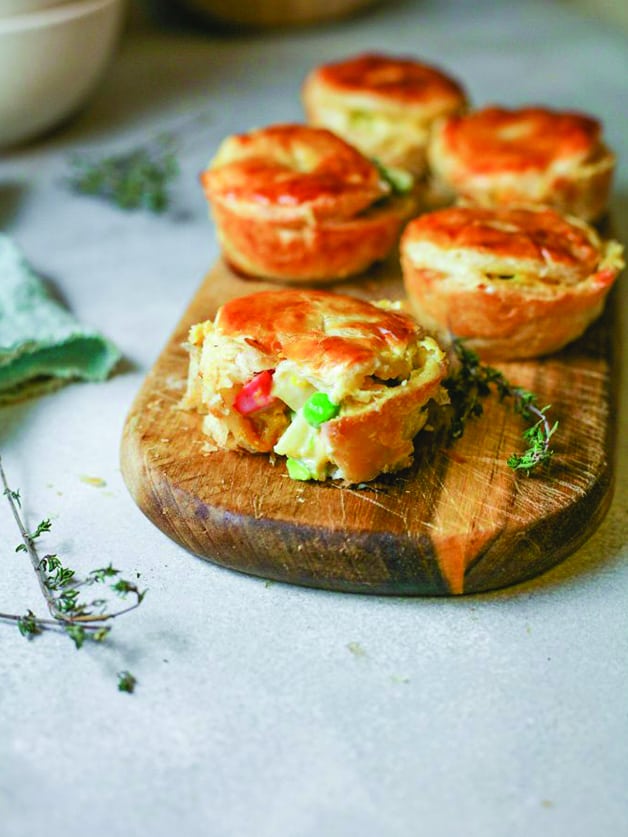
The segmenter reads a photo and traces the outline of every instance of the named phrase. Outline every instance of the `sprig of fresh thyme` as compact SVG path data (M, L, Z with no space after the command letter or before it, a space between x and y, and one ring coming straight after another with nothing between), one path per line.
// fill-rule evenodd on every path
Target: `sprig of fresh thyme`
M31 639L48 630L64 631L71 639L79 650L87 640L103 642L112 628L107 623L139 607L146 594L136 583L120 577L120 571L111 564L92 570L82 579L78 578L75 570L65 566L57 554L46 554L40 557L37 547L38 538L50 531L52 526L50 519L43 519L33 531L28 531L21 514L22 501L19 491L10 488L0 457L0 480L4 494L7 498L22 539L14 551L27 553L37 578L50 615L49 617L38 617L30 608L22 615L0 613L0 619L15 623L22 636ZM133 599L129 605L112 610L106 597L98 596L88 601L82 600L82 590L99 585L107 585L119 598L126 599L128 595ZM130 672L119 672L118 688L122 691L132 692L137 681Z
M464 345L462 340L457 339L452 343L458 366L443 382L450 399L453 415L449 430L452 441L462 436L468 419L482 415L483 407L481 399L495 392L500 400L512 399L513 409L526 420L536 420L534 424L522 433L529 446L522 454L512 454L507 461L508 466L516 471L522 471L528 474L535 468L549 462L553 455L550 442L558 426L558 422L550 423L546 415L551 406L538 407L536 395L526 389L510 384L499 370L481 363L479 357Z
M151 144L120 154L107 156L99 159L82 154L70 158L71 171L67 179L69 186L76 192L103 197L125 210L143 208L155 213L161 213L167 209L170 201L169 186L180 171L175 152L174 141L169 137L160 137Z

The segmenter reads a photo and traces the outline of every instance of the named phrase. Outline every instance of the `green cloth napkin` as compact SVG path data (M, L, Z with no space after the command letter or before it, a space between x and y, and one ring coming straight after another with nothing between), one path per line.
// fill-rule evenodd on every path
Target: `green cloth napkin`
M67 380L78 378L93 381L104 380L120 358L120 353L114 345L97 332L83 327L60 303L53 299L43 283L28 264L20 250L7 236L0 233L0 404L24 399L59 387Z

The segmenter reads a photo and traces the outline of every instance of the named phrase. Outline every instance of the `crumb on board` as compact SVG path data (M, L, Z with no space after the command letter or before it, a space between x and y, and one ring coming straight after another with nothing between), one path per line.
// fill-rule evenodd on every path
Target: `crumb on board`
M406 676L398 675L391 675L391 681L396 684L410 684L410 678Z
M88 485L95 487L105 487L107 484L105 480L100 477L83 474L79 475L79 477L82 482Z

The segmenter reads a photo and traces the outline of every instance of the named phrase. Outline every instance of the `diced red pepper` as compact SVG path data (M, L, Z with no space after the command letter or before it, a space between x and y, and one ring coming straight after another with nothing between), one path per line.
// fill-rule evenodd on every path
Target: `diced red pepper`
M234 406L237 411L244 416L267 407L275 401L276 397L272 395L272 383L274 370L265 370L253 376L242 388L235 399Z

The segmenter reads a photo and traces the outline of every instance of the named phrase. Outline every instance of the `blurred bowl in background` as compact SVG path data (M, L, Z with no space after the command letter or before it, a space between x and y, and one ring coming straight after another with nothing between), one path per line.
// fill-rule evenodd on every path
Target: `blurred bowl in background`
M52 6L64 4L72 0L0 0L0 18L15 15L25 14L43 10Z
M0 148L31 139L67 118L82 105L99 82L114 51L122 22L125 0L73 0L44 10L0 19Z
M180 4L192 11L232 25L266 26L306 24L348 16L374 4L377 0L179 0Z

